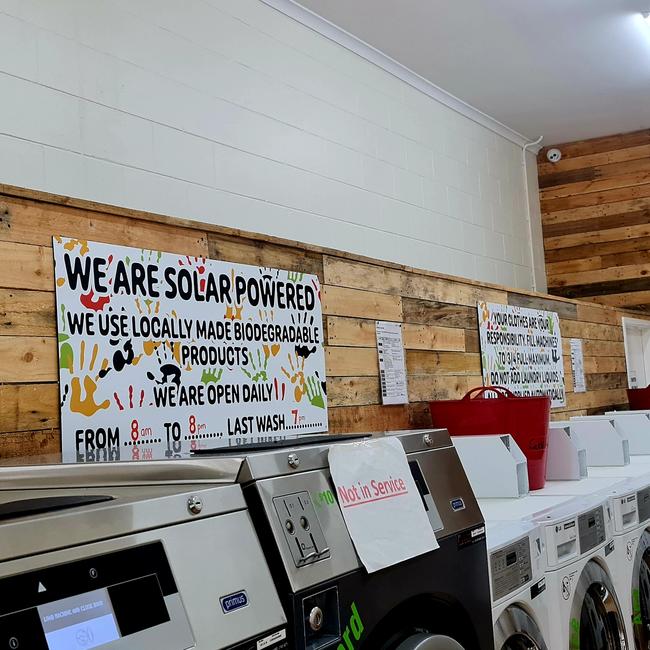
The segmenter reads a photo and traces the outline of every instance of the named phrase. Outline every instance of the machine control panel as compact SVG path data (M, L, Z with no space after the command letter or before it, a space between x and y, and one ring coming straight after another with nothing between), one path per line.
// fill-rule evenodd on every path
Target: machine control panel
M532 565L530 543L529 537L525 536L508 546L491 553L490 559L493 599L498 600L528 583L532 578Z
M576 517L571 517L545 527L546 536L547 562L550 567L567 561L577 556L579 552L578 547L578 527Z
M194 647L195 641L162 544L157 542L103 555L7 577L0 580L0 647L15 650L83 650L108 646L115 649L142 648L156 648L160 650L176 650Z
M305 491L296 493L275 497L273 503L294 562L297 568L330 557L330 550L314 508L309 492Z
M635 527L639 523L637 493L629 493L613 499L613 514L615 530L618 532L624 532Z
M638 514L639 518L639 522L647 521L650 517L650 486L645 488L637 492Z
M604 514L603 505L588 511L578 516L578 525L580 552L584 554L606 541L606 524Z

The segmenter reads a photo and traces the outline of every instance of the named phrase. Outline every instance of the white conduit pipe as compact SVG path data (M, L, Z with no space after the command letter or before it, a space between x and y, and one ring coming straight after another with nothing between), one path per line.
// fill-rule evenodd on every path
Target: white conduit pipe
M540 136L537 140L526 143L522 148L522 165L527 215L529 230L529 239L530 257L532 280L532 287L534 291L537 291L537 284L535 274L535 260L533 238L533 228L530 204L530 196L528 184L527 167L526 153L529 147L540 145L544 136Z

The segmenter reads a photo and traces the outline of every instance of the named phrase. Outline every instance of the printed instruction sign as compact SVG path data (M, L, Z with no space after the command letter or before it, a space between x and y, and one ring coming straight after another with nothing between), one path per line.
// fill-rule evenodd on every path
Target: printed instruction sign
M408 403L408 396L407 379L402 332L402 325L398 323L382 321L376 321L376 337L379 363L382 403L386 405Z
M573 338L570 339L571 361L572 369L573 387L574 393L581 393L586 392L586 385L584 369L584 361L582 340Z
M411 472L402 444L395 438L387 437L345 444L335 445L329 451L330 470L344 519L358 554L367 571L371 573L439 548L437 540Z
M532 396L549 395L552 407L564 406L566 402L561 334L558 313L507 305L478 302L478 317L483 380L485 386L496 385L506 387L519 396Z
M317 276L168 253L56 237L54 241L61 414L62 448L64 462L156 459L170 457L192 449L233 445L328 430L320 288Z

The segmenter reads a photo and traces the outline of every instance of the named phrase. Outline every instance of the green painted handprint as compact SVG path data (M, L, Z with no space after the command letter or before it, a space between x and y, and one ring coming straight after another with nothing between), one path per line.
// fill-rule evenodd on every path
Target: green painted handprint
M246 369L242 368L242 372L254 382L263 381L268 381L267 369L268 363L268 356L258 349L257 352L257 364L256 364L253 356L249 357L252 373Z
M221 380L223 373L223 368L219 368L209 369L205 368L202 372L201 382L205 385L212 383L217 383Z
M312 376L307 378L306 385L306 394L308 399L313 406L324 409L325 405L323 397L323 393L321 383L317 377Z

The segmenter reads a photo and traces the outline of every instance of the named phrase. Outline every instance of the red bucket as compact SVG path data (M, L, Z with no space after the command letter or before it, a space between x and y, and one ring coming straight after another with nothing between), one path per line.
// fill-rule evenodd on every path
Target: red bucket
M429 403L433 426L447 429L451 435L510 434L526 456L530 490L543 489L545 482L550 411L550 398L546 396L536 397L518 397L506 388L495 386L473 388L461 400L449 400L433 401ZM497 399L487 399L484 394L489 391L497 395Z
M650 409L650 385L649 387L638 389L627 389L628 402L631 410L645 410Z

